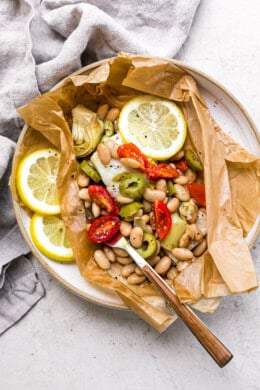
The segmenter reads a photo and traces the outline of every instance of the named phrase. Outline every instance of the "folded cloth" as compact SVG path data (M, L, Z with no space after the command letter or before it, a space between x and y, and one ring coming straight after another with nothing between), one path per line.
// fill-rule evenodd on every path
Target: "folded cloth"
M0 190L0 334L21 318L44 294L44 288L38 277L31 261L24 256L29 250L15 222L8 186L8 179L10 172L11 160L20 131L23 124L17 113L16 109L52 87L61 79L80 67L99 59L110 57L121 51L168 57L173 57L178 51L187 37L200 0L151 0L147 3L136 0L129 2L122 0L107 1L101 0L1 0L0 5Z

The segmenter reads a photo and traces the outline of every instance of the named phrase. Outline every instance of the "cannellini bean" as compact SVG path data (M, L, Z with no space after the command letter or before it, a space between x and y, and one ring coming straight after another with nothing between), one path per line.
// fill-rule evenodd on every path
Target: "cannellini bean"
M135 268L135 273L140 276L143 276L144 274L142 270L138 267Z
M187 225L185 230L185 234L186 234L188 235L190 240L193 240L195 235L194 229L193 229L191 225Z
M197 257L202 255L206 249L207 247L207 243L205 239L193 250L194 257L195 256Z
M141 218L144 222L145 223L147 224L148 223L150 219L149 215L145 214L146 215L142 215Z
M153 233L152 227L149 225L146 226L146 231L150 233Z
M101 143L97 146L97 150L99 158L103 165L108 165L111 159L111 154L110 150L106 144L102 143Z
M107 257L104 252L105 251L100 250L96 250L94 253L94 258L96 262L101 269L106 270L110 268L110 263Z
M164 191L158 190L154 190L150 188L146 188L143 195L144 199L150 202L155 202L157 200L164 200L166 196L166 193Z
M180 272L187 268L190 263L187 261L182 261L184 262L179 262L176 266L177 271Z
M177 184L184 185L188 184L189 180L187 177L182 175L183 176L179 176L179 177L174 179L174 182Z
M177 248L177 247L172 250L172 253L178 260L182 261L191 260L193 258L193 254L189 249L183 248Z
M127 279L127 282L130 284L135 285L143 283L145 281L146 277L144 276L137 275L136 273L132 273Z
M132 264L125 265L122 269L122 276L127 277L131 274L135 272L136 267L135 263L130 263Z
M131 257L127 256L129 257L123 257L117 256L116 259L120 264L124 265L131 264L133 262Z
M144 213L148 213L151 212L152 208L152 204L149 202L145 200L143 200L143 209Z
M112 150L111 154L114 159L118 159L118 155L117 150L118 150L118 146L119 145L115 144Z
M140 209L134 214L134 217L141 217L143 215L143 211L144 210Z
M84 203L84 206L86 209L90 207L91 206L91 202L86 200Z
M150 220L150 224L153 230L154 228L155 230L155 218L154 213L152 210L149 215Z
M132 228L132 227L131 223L124 221L122 221L120 225L120 230L121 234L125 237L128 237L130 235Z
M189 178L188 179L188 183L192 183L196 181L197 177L197 176L196 172L192 171L191 169L187 169L185 172L185 177Z
M179 243L180 244L178 244L180 248L187 248L189 244L190 238L188 234L186 233L184 233L180 238Z
M101 211L100 207L94 202L92 204L92 212L94 217L96 218L100 215Z
M178 198L173 198L169 200L167 204L167 207L171 213L174 213L178 208L180 203Z
M156 272L161 275L165 275L171 266L172 263L170 257L166 256L163 256L157 264L156 263L155 270Z
M83 174L80 174L77 179L77 182L80 187L87 187L89 185L89 181L90 181L89 177Z
M171 280L173 280L177 277L178 273L175 267L171 267L169 271L167 273L167 278Z
M155 266L160 260L160 256L156 255L156 256L151 257L153 258L148 259L148 263L152 266Z
M100 120L104 120L108 112L109 108L108 104L103 104L100 106L99 107L97 111L97 115Z
M114 253L111 248L105 246L104 249L103 249L106 255L110 262L115 262L116 258L115 254Z
M115 132L118 132L119 130L118 119L114 121L114 128Z
M187 201L189 201L190 197L189 193L182 185L178 184L174 184L175 192L176 192L175 195L178 199L184 202Z
M171 158L171 160L175 161L176 159L176 161L182 159L180 158L184 157L184 151L182 150L180 151Z
M156 184L156 189L162 191L166 192L167 190L167 183L165 179L161 179L157 181Z
M194 232L194 240L196 241L200 241L203 237L203 235L197 224L192 224L190 225Z
M119 248L113 248L114 253L118 256L123 257L128 257L128 253L124 250Z
M119 117L120 111L118 108L111 108L108 112L106 116L106 119L111 121L112 122L113 122Z
M135 248L140 248L142 246L143 234L143 230L139 227L135 227L131 230L130 235L130 241L131 245Z
M88 192L88 188L83 188L79 190L78 194L80 199L90 201L89 193Z
M130 168L132 168L136 169L140 167L141 165L138 161L130 158L121 158L120 161L126 166Z
M119 195L116 199L118 203L123 204L128 204L133 202L133 199L126 197L125 197L121 195Z
M105 143L105 144L109 149L112 155L112 151L116 144L114 140L112 139L108 139Z

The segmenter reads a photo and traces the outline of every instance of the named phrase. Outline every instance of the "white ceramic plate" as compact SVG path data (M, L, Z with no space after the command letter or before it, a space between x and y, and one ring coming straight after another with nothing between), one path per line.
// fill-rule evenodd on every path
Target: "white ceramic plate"
M188 71L196 80L203 96L206 101L212 115L221 128L249 151L256 155L260 155L260 137L253 122L246 111L236 99L222 86L210 77L197 70L178 61L172 61L172 62ZM19 226L34 255L47 270L54 277L64 286L74 293L92 302L105 306L118 309L126 309L126 307L120 298L114 293L106 289L100 288L93 285L82 278L75 264L59 263L51 260L46 257L37 250L31 240L29 232L30 219L22 207L18 203L14 202L14 207ZM260 230L260 218L255 225L246 238L249 247L251 248ZM73 75L92 69L105 61L101 61L83 68ZM25 126L19 140L20 143L28 127ZM59 83L55 88L59 87L61 83Z

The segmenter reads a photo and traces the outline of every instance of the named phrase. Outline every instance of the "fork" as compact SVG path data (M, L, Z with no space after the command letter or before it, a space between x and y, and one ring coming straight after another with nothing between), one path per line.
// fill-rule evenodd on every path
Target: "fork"
M233 355L223 344L207 327L191 309L186 305L181 303L173 290L162 278L149 264L128 242L120 233L106 243L110 247L123 249L128 253L137 265L143 272L146 276L173 307L177 314L191 331L197 339L206 350L220 367L223 367L232 359Z

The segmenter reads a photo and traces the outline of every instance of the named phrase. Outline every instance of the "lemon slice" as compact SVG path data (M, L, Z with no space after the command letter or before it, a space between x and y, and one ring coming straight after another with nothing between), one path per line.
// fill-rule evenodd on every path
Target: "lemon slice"
M18 167L16 179L17 188L20 196L25 205L31 209L41 214L51 214L51 215L60 213L60 207L58 201L58 197L56 184L60 158L60 153L54 149L42 149L30 154L23 159Z
M34 214L31 220L30 227L30 231L32 239L37 248L45 255L50 258L54 260L61 261L70 261L74 259L73 252L70 245L64 224L60 216L60 215L45 215Z
M124 106L120 114L119 121L119 131L121 136L125 142L131 142L138 146L145 155L156 160L166 160L178 152L184 144L187 132L187 125L183 114L180 108L172 101L149 95L143 95L132 99Z

